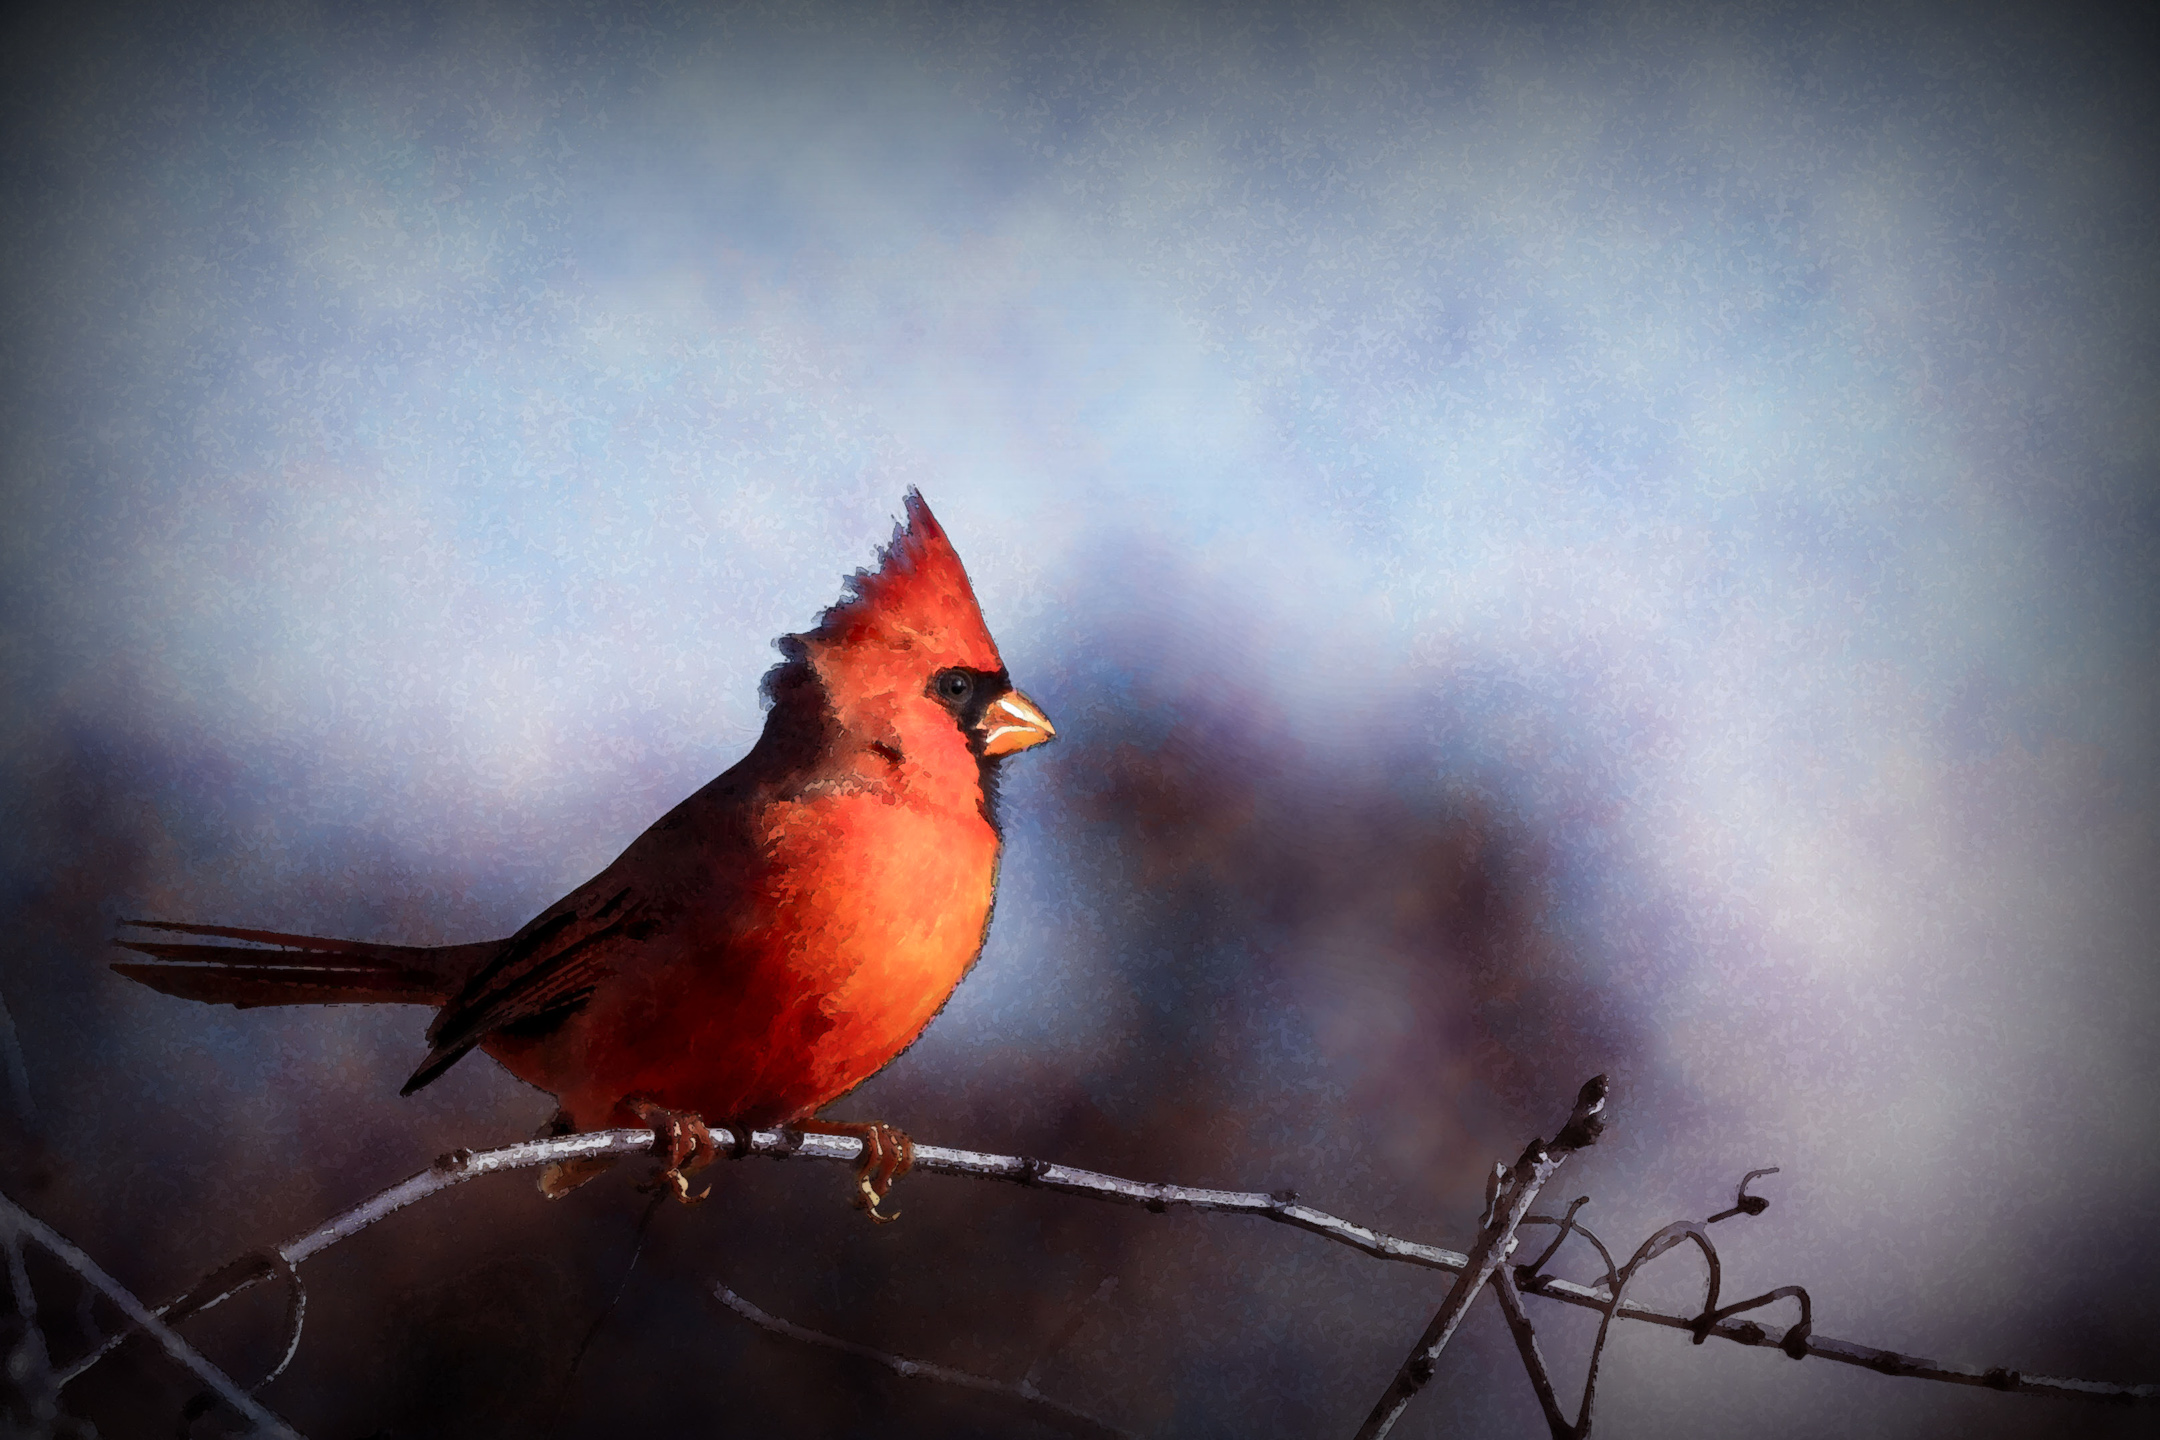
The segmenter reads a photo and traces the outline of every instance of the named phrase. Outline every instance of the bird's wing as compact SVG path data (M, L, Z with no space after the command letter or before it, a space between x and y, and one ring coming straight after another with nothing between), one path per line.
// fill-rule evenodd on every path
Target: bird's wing
M584 1005L597 985L614 971L613 957L651 934L660 910L635 882L621 877L618 864L562 899L504 943L500 953L469 980L440 1013L427 1035L433 1048L400 1092L408 1095L434 1080L490 1033L524 1023L566 1018Z

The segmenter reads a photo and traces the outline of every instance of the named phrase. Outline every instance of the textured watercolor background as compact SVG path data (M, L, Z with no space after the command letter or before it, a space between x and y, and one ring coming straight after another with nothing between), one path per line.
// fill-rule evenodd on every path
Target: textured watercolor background
M103 969L115 918L145 914L416 942L506 934L747 748L771 637L809 624L919 484L957 541L1012 669L1063 736L1009 767L1005 888L983 964L922 1042L837 1113L890 1119L926 1138L1189 1183L1275 1189L1403 1234L1462 1245L1487 1164L1555 1125L1580 1079L1613 1074L1616 1128L1560 1185L1616 1243L1725 1205L1741 1172L1776 1163L1767 1216L1721 1228L1732 1286L1809 1285L1824 1334L2034 1372L2160 1381L2153 1036L2160 1018L2155 278L2160 269L2152 28L2061 7L680 7L79 7L14 23L4 78L4 607L4 998L19 1042L0 1182L149 1297L306 1225L452 1148L521 1137L550 1107L482 1061L403 1101L423 1012L195 1008L122 983ZM929 1177L902 1185L899 1226L862 1225L834 1171L746 1164L703 1210L666 1214L581 1370L567 1357L624 1276L639 1199L617 1179L550 1206L521 1179L475 1185L313 1262L307 1342L265 1398L315 1438L465 1433L1028 1434L1012 1411L765 1339L699 1299L712 1277L802 1324L1012 1378L1152 1435L1349 1434L1437 1300L1438 1282L1249 1221L1137 1213ZM1599 1411L1612 1436L2132 1434L2151 1417L1940 1387L1651 1333L1618 1336ZM1496 1318L1481 1311L1402 1434L1529 1436L1541 1422ZM166 1433L187 1391L150 1358L127 1357L69 1393L106 1434ZM248 1301L196 1331L220 1360L258 1371L276 1316Z

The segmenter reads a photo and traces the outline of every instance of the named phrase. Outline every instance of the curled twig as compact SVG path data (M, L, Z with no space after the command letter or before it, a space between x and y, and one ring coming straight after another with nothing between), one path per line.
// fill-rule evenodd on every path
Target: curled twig
M1811 1299L1803 1287L1787 1286L1720 1308L1721 1262L1706 1226L1738 1214L1759 1215L1769 1207L1765 1198L1748 1195L1747 1186L1759 1177L1777 1172L1775 1167L1749 1172L1739 1184L1735 1206L1702 1222L1680 1221L1664 1227L1642 1243L1625 1267L1615 1270L1611 1253L1595 1233L1575 1219L1588 1197L1576 1199L1561 1219L1531 1216L1527 1222L1559 1226L1559 1235L1533 1262L1495 1275L1495 1290L1555 1440L1586 1440L1591 1430L1595 1387L1611 1320L1620 1311L1627 1286L1646 1264L1683 1243L1694 1243L1706 1258L1706 1293L1701 1311L1686 1325L1699 1345L1733 1316L1787 1297L1798 1300L1802 1317L1778 1343L1791 1358L1805 1358L1812 1325ZM1596 1249L1605 1267L1606 1311L1590 1353L1577 1420L1570 1424L1562 1414L1530 1321L1521 1306L1518 1285L1543 1292L1548 1280L1539 1273L1571 1233L1581 1236ZM1734 1328L1752 1333L1751 1343L1763 1343L1768 1333L1751 1321Z
M1737 1187L1735 1205L1707 1218L1703 1223L1708 1226L1738 1215L1758 1216L1766 1211L1770 1203L1767 1198L1750 1195L1747 1187L1758 1178L1779 1173L1779 1167L1768 1167L1747 1172Z
M1600 1240L1589 1229L1577 1225L1575 1216L1588 1203L1590 1196L1580 1196L1570 1203L1563 1217L1557 1220L1551 1217L1534 1215L1525 1217L1523 1224L1549 1225L1558 1227L1558 1232L1550 1244L1534 1260L1514 1266L1519 1285L1535 1286L1544 1267L1558 1251L1570 1234L1580 1234L1596 1248L1604 1261L1609 1283L1617 1283L1617 1273L1610 1254Z
M287 1288L280 1357L267 1373L247 1387L250 1393L258 1392L287 1369L298 1350L306 1312L306 1291L296 1269L282 1254L257 1250L215 1270L180 1297L155 1311L168 1327L175 1325L248 1289L271 1280L281 1280ZM88 1367L94 1357L87 1357L60 1376L62 1385ZM100 1356L121 1337L115 1337L93 1355Z
M292 1440L300 1440L295 1431L201 1355L77 1247L12 1202L0 1196L0 1229L29 1240L50 1254L103 1295L139 1329L158 1343L172 1358L205 1384L209 1391L248 1420L259 1432Z

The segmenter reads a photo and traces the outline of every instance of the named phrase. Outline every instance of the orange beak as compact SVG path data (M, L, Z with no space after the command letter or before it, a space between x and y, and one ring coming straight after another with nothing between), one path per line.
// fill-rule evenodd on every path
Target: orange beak
M982 753L986 756L999 756L1016 753L1055 738L1056 731L1047 716L1030 700L1018 691L1009 691L988 705L982 715L977 727L982 739Z

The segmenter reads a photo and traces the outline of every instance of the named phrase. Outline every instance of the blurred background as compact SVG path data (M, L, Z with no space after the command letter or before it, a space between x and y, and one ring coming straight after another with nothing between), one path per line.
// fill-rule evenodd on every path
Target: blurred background
M1004 888L983 962L920 1044L832 1114L1145 1179L1269 1190L1432 1244L1467 1245L1488 1165L1557 1126L1587 1075L1613 1076L1612 1132L1555 1184L1616 1247L1727 1206L1742 1172L1775 1164L1768 1214L1719 1226L1730 1295L1805 1284L1822 1334L2022 1372L2160 1382L2154 1067L2160 917L2155 58L2151 21L2056 6L513 6L45 6L5 38L3 451L0 1185L153 1301L246 1249L285 1240L451 1149L523 1138L552 1106L480 1058L403 1101L427 1012L356 1007L238 1012L166 999L108 972L115 920L142 915L418 943L508 934L749 747L772 637L809 626L920 485L963 554L1015 679L1058 721L1060 741L1007 767ZM753 1161L725 1170L710 1204L662 1213L626 1282L641 1203L629 1168L553 1204L515 1175L445 1195L309 1262L306 1337L264 1399L314 1439L460 1434L1028 1435L1028 1414L764 1335L703 1298L714 1279L800 1325L1012 1381L1151 1436L1349 1435L1439 1300L1443 1280L1253 1220L1135 1211L948 1178L907 1179L882 1230L848 1209L843 1170ZM1909 1381L1629 1326L1608 1350L1599 1431L1617 1436L2133 1434L2152 1416ZM1497 1314L1482 1305L1399 1435L1533 1436L1543 1423ZM133 1346L66 1394L105 1435L170 1434L193 1386ZM275 1358L279 1303L262 1291L189 1328L245 1381ZM80 1349L79 1317L54 1279L43 1320L60 1359ZM1675 1254L1647 1294L1685 1307L1700 1270ZM1573 1358L1591 1324L1566 1310L1545 1339Z

